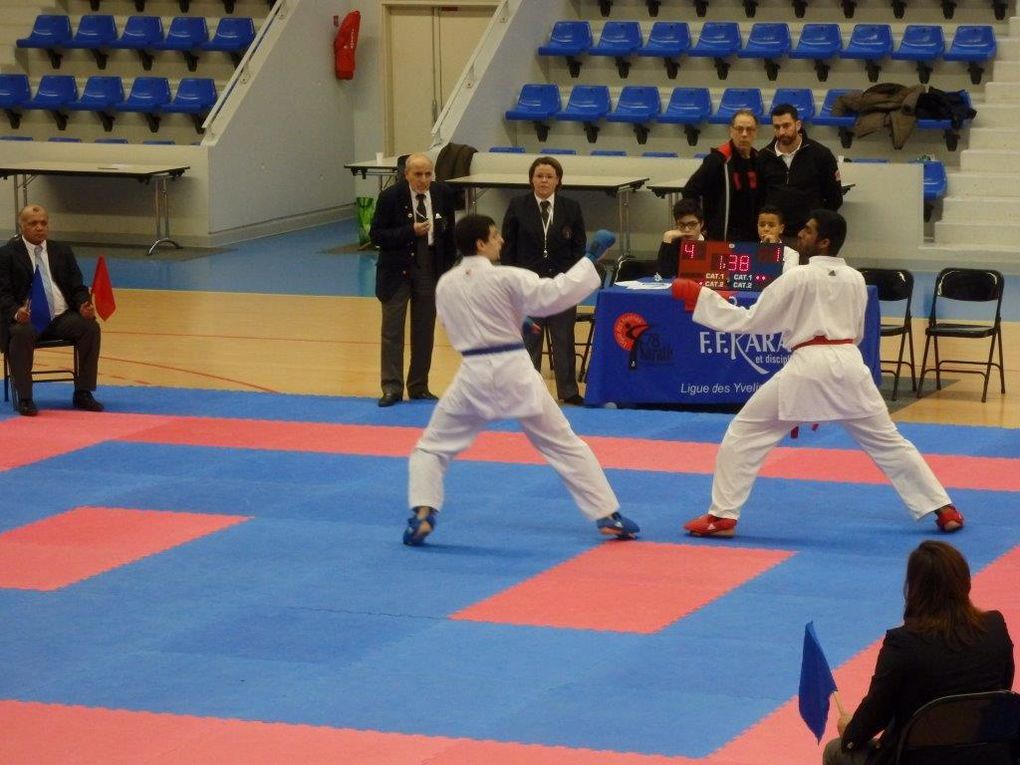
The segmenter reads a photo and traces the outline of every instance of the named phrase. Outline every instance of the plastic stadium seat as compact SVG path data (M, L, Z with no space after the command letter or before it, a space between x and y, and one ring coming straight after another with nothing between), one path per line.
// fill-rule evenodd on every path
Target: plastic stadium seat
M202 123L217 101L218 96L214 80L210 78L183 78L180 82L173 100L161 110L166 113L178 113L189 114L192 118L197 132L202 133Z
M574 121L583 123L588 143L595 143L599 130L598 121L608 115L611 109L609 90L607 86L594 86L578 85L573 87L566 107L556 116L559 121Z
M195 52L209 41L208 29L205 17L178 16L173 19L163 41L155 43L152 47L156 50L175 50L181 52L185 59L189 71L196 71L198 58Z
M125 94L121 78L114 76L93 76L87 80L80 97L75 101L66 105L67 110L94 112L99 118L104 128L108 132L112 130L116 106L124 100Z
M135 50L139 54L144 70L148 71L152 69L153 59L151 51L164 40L164 30L161 18L156 16L135 15L129 17L118 40L110 44L110 48Z
M143 141L143 145L175 145L175 141L171 139L151 139Z
M712 111L712 104L708 88L692 88L680 87L674 89L667 105L663 112L659 115L658 122L662 123L683 125L689 145L696 146L700 130L700 126L707 121Z
M980 84L984 70L980 64L993 60L997 52L997 44L993 27L986 25L960 25L956 31L949 49L942 57L947 61L958 61L967 62L972 84Z
M795 49L791 50L789 56L794 59L813 59L818 81L826 81L831 66L827 61L839 55L842 49L842 41L840 28L838 24L825 23L827 24L805 24Z
M118 35L115 21L113 16L108 14L90 14L82 17L77 30L72 40L67 46L68 48L83 49L91 50L99 69L105 70L108 58L107 50L113 42L117 40Z
M161 77L147 77L137 77L133 83L128 98L117 105L117 111L143 113L151 131L157 133L160 119L159 114L171 100L168 79Z
M615 150L599 149L595 149L590 152L590 156L627 156L627 152L623 150Z
M929 81L935 62L943 53L946 45L941 25L908 25L905 29L900 45L892 54L893 60L904 60L915 61L920 82L925 84Z
M569 20L555 21L548 43L539 47L538 54L549 56L562 56L566 58L571 77L577 78L580 73L581 63L578 57L588 51L593 46L593 38L590 24L586 21Z
M627 78L631 64L628 57L634 54L642 45L642 36L639 24L635 21L608 21L603 28L598 44L590 48L588 54L594 56L609 56L615 58L620 78Z
M52 68L59 69L62 56L61 50L70 45L72 38L70 20L67 15L40 14L36 19L30 35L26 38L18 39L16 43L18 48L36 48L45 50L50 60Z
M81 138L71 137L54 136L47 138L47 142L72 143L81 143L83 142Z
M575 155L579 152L575 149L571 148L548 148L544 150L544 154L551 155Z
M525 153L525 148L516 146L493 146L489 148L489 153Z
M4 110L13 129L19 128L22 114L19 110L31 99L31 94L27 75L21 74L0 74L0 107Z
M784 23L757 23L753 25L746 44L738 54L739 58L762 59L768 79L773 81L777 78L779 67L778 59L788 55L791 49L791 36L788 24Z
M30 141L34 140L31 136L15 135L4 135L0 136L0 140L15 141Z
M952 151L957 150L959 139L959 131L971 120L967 119L956 124L949 118L942 119L918 118L915 124L915 128L921 130L942 130L947 150ZM971 106L970 94L965 91L959 91L967 106Z
M660 113L662 109L661 99L658 88L653 86L625 86L621 92L616 107L607 117L607 121L612 122L632 123L639 144L646 143L649 130L649 123L654 121Z
M67 115L65 110L67 105L77 100L78 96L77 84L74 77L69 75L44 75L41 80L34 96L23 105L23 109L42 110L50 112L56 121L59 130L65 130L67 122Z
M890 26L885 24L858 24L853 28L850 39L841 54L841 58L864 60L869 82L877 82L881 67L881 60L893 53L893 40Z
M852 114L846 115L836 115L832 114L833 105L838 98L852 89L832 89L828 91L822 106L813 120L814 125L828 126L837 128L841 142L842 148L850 148L853 140L853 128L856 121L856 115Z
M780 104L790 104L797 109L799 119L805 124L809 124L813 121L816 112L813 92L809 89L803 88L779 88L775 91L768 115Z
M714 124L729 124L735 112L741 109L750 109L758 118L759 122L764 121L764 108L762 95L759 88L728 88L723 93L718 108L715 113L708 118L708 122Z
M505 112L505 119L519 121L530 121L534 123L539 142L543 142L548 138L549 126L546 121L554 117L562 110L562 103L559 88L554 84L542 83L544 84L525 84L520 93L516 107Z
M688 55L698 57L710 57L714 59L719 79L726 79L730 65L727 58L738 54L742 46L742 40L739 28L736 22L706 22L703 26L696 45L689 50Z
M219 51L228 53L236 67L240 62L245 52L254 40L256 32L253 20L248 17L225 17L220 19L212 39L200 46L203 51Z
M667 76L671 79L675 79L679 69L679 59L686 54L691 45L690 31L687 22L678 22L658 21L653 24L647 40L643 46L636 51L637 55L644 57L658 57L663 59L667 72Z
M679 156L677 152L665 151L646 151L640 156L647 158L676 158Z
M923 181L924 221L930 220L936 203L946 195L948 188L948 177L944 163L938 160L928 160L923 162Z
M105 137L103 138L99 138L94 141L95 143L114 144L124 144L128 143L128 139L120 137Z

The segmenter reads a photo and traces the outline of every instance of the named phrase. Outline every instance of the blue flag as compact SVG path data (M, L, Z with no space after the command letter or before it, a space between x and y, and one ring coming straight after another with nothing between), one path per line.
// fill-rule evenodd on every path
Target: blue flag
M46 295L40 271L36 268L31 285L30 296L30 321L40 335L48 326L52 319L51 310Z
M831 671L814 630L812 621L806 625L805 632L799 692L799 707L800 713L806 724L820 742L824 733L829 711L829 700L831 695L837 688Z

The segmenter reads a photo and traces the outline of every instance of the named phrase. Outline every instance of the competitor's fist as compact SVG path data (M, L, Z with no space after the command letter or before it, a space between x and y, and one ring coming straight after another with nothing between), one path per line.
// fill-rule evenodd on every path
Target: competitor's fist
M679 300L683 301L685 310L694 312L702 287L696 282L692 280L684 278L677 278L673 280L671 290L673 298Z

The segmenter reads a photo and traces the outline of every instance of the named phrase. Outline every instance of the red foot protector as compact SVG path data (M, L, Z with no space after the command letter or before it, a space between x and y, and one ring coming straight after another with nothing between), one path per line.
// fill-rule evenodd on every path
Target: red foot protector
M471 621L647 634L656 632L790 557L792 552L748 548L716 547L638 542L604 544L455 614L451 618Z
M118 508L80 507L58 515L0 534L0 588L51 591L210 534L247 520L244 516L218 515Z

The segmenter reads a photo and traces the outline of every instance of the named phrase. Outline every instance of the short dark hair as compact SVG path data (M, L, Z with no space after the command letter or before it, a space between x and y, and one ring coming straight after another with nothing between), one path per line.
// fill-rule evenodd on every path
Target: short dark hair
M541 165L548 165L554 168L558 181L562 181L563 173L563 168L561 163L556 158L549 156L540 156L533 161L529 169L528 176L530 183L537 168Z
M469 214L462 217L456 222L454 230L454 237L457 249L461 255L477 255L477 241L489 241L491 228L495 225L495 221L489 216L478 214Z
M795 121L800 119L798 111L795 106L789 103L782 103L775 106L771 111L770 116L775 117L789 114Z
M699 221L704 222L704 215L700 204L698 200L694 198L686 198L677 201L673 207L673 217L674 221L679 220L682 216L689 215L694 215Z
M817 226L817 240L826 239L830 241L826 254L834 256L838 254L845 241L847 233L847 225L845 219L837 212L825 209L816 209L809 212L809 219L815 219Z
M767 214L774 215L778 218L780 223L785 223L785 218L782 211L778 206L770 204L763 204L758 211L758 215Z

